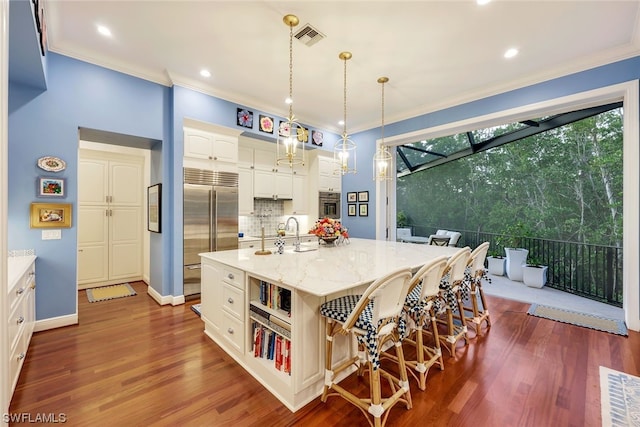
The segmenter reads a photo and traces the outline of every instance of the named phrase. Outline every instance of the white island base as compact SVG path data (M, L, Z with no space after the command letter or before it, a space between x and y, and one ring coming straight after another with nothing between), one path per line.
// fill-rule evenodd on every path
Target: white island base
M295 253L290 249L281 255L255 255L253 248L201 254L202 263L201 317L205 325L205 333L294 413L321 394L324 383L324 321L318 310L323 302L347 294L359 294L374 280L396 269L409 267L415 270L436 256L453 254L458 248L422 245L352 238L350 244L336 247L320 247L315 251ZM334 340L334 361L346 360L356 349L347 336ZM255 355L256 328L264 343L271 337L274 343L273 360ZM285 372L289 363L290 373Z

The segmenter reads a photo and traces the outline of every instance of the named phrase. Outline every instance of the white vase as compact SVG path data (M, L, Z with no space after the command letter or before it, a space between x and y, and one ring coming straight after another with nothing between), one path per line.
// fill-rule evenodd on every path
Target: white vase
M523 268L523 280L524 284L530 287L539 288L543 287L547 283L547 278L548 266L543 266L525 265Z
M505 268L507 277L511 280L516 281L522 281L523 277L522 266L526 263L526 259L528 254L528 250L521 248L505 248L506 258L506 266Z
M488 266L488 270L489 274L500 276L504 276L505 264L505 257L495 257L491 256L487 258Z

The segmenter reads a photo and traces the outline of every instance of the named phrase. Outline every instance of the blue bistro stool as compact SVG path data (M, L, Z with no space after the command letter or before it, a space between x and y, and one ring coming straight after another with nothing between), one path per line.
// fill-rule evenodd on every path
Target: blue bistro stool
M328 396L339 395L359 408L367 417L370 424L373 416L373 426L378 427L384 425L391 407L399 402L403 402L409 410L412 405L409 385L402 347L403 324L401 316L411 277L411 270L407 268L395 271L373 282L361 297L350 295L325 302L319 310L326 320L325 384L321 400L326 403ZM336 376L353 366L357 367L358 375L362 375L366 367L369 374L369 396L359 397L334 382ZM339 334L343 335L352 334L356 337L358 345L358 354L334 367L332 361L333 337ZM384 345L390 341L395 347L400 378L395 377L380 366L380 352ZM391 389L391 396L382 397L381 377L387 378Z
M413 275L404 308L408 322L408 336L402 343L415 346L415 360L405 360L406 365L410 368L409 372L418 381L418 385L421 390L426 390L426 378L430 367L436 364L444 371L444 366L437 324L436 312L440 294L440 285L445 273L448 257L444 255L438 257L427 263ZM429 332L431 337L432 346L427 344L424 337ZM388 357L395 357L384 353Z

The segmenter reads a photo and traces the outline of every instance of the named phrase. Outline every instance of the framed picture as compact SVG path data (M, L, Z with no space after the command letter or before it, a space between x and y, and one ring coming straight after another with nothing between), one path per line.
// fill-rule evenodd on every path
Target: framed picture
M347 202L356 202L357 200L357 193L355 192L348 192L347 195Z
M366 203L364 203L359 205L359 216L363 217L367 217L368 215L368 204Z
M63 178L39 177L37 180L37 197L58 197L62 198L66 197L65 183L65 179Z
M253 112L243 108L237 108L237 125L240 126L248 128L253 128Z
M52 203L31 203L30 216L30 228L70 228L72 224L72 204Z
M157 233L161 233L161 192L162 184L159 183L148 187L147 192L148 216L148 231Z
M309 130L300 124L297 130L297 137L298 141L304 143L308 143L309 141Z
M274 128L274 119L268 116L260 114L259 117L259 130L266 133L273 134Z
M278 133L279 136L287 137L290 136L290 130L291 127L289 122L280 120L279 122Z
M323 133L319 131L313 130L312 133L312 144L318 146L322 146L323 144Z
M369 192L367 191L360 191L362 192L358 192L358 202L368 202L369 200Z
M356 209L357 205L355 203L353 204L348 204L348 216L356 216Z

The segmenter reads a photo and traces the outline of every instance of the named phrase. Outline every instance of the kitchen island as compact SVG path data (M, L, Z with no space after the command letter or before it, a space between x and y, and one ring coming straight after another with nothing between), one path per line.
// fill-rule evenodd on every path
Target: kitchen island
M396 269L408 267L415 271L428 261L440 255L452 255L458 248L364 239L350 239L350 243L334 247L308 243L302 247L316 247L315 251L295 252L290 248L281 255L255 255L255 249L242 249L201 254L202 270L201 313L207 335L268 389L292 411L296 411L321 393L324 382L324 322L319 313L319 306L325 301L347 294L359 294L373 281ZM334 343L334 357L338 360L346 359L354 350L346 337Z

